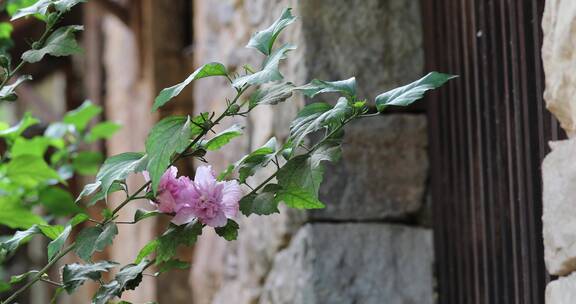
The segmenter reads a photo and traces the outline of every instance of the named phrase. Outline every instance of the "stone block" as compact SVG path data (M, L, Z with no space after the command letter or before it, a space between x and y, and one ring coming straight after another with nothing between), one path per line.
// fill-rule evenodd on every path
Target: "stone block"
M576 186L576 163L574 159L576 152L576 139L551 142L552 152L546 156L542 164L543 182L543 233L546 265L549 272L555 275L564 275L576 270Z
M320 192L321 200L326 203L327 208L309 213L312 220L376 220L405 218L419 211L424 203L429 164L427 152L427 138L426 117L422 115L400 114L393 114L380 117L366 119L353 124L347 128L343 148L342 161L329 165L325 175L325 180Z
M576 1L570 0L547 0L542 22L543 36L542 56L546 88L544 96L549 110L557 117L565 131L571 138L576 132L576 76L573 72L576 68Z
M562 277L556 280L549 283L546 288L545 297L545 304L573 304L576 300L576 273L566 277Z
M316 223L303 226L292 240L288 248L280 252L276 257L271 271L264 285L260 304L325 303L403 304L408 303L428 304L434 303L433 280L433 253L432 234L430 230L399 225L381 224L337 224Z

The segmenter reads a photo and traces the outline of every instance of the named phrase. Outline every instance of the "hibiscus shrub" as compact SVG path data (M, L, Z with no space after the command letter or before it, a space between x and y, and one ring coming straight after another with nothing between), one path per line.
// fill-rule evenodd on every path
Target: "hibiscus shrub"
M58 286L58 292L72 293L86 281L95 281L101 285L93 299L93 303L103 304L121 296L125 290L135 289L139 285L144 271L154 265L158 270L157 275L174 268L187 267L186 263L177 259L176 254L178 246L192 246L203 229L212 228L227 241L237 239L239 226L235 220L238 216L267 215L279 212L279 204L298 209L317 209L325 206L318 198L318 191L323 178L324 163L338 161L345 127L352 120L381 115L390 106L406 106L423 97L426 91L439 87L455 76L434 72L410 84L378 95L373 102L358 97L355 78L336 81L314 80L307 84L297 85L285 80L279 69L280 63L295 46L289 43L274 48L275 41L282 30L296 20L288 8L272 25L252 36L247 46L260 52L265 56L262 68L256 71L247 66L241 74L230 71L222 63L208 63L197 69L183 82L162 90L154 101L153 111L168 103L193 81L204 77L225 77L235 92L235 97L225 101L226 109L221 113L202 113L197 116L170 116L160 121L151 129L145 144L145 152L129 152L109 157L99 169L94 183L86 185L76 200L90 205L100 202L107 204L107 197L114 192L124 192L126 196L114 209L106 209L101 219L91 219L88 226L81 227L74 241L67 240L79 219L73 219L48 247L49 263L41 270L28 273L29 282L2 303L12 303L19 294L38 281L47 281L47 270L68 253L75 254L86 262L63 266L59 280L48 280ZM242 126L234 125L219 133L212 131L227 118L249 115L254 108L286 102L294 92L310 98L326 93L339 96L334 103L314 102L304 107L290 125L289 139L283 143L272 137L265 145L246 155L217 175L209 165L198 166L193 180L186 176L178 176L177 162L188 157L205 161L204 156L222 148L233 139L242 135ZM93 261L94 253L106 249L118 233L119 211L133 201L148 198L154 207L153 211L137 210L132 220L122 224L135 224L144 219L156 216L170 217L171 222L163 233L143 247L133 263L121 267L110 281L103 282L101 274L119 266L113 261ZM2 252L13 252L33 234L42 234L41 230L34 228L21 231L0 245ZM48 16L62 4L81 1L63 0L41 0L37 3L51 3L45 10L33 10L34 13ZM138 189L130 192L125 179L132 174L143 174L148 181ZM255 181L254 173L265 168L271 174L257 185L248 186Z

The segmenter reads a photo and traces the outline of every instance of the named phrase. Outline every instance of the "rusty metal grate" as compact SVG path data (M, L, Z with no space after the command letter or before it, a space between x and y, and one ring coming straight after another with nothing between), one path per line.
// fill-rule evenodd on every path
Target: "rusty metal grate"
M543 261L541 222L541 185L540 162L548 150L547 141L563 137L556 122L545 110L543 99L543 75L540 51L542 36L540 24L545 0L423 0L423 8L427 65L428 69L462 75L459 79L432 95L428 111L430 120L432 167L432 189L439 300L441 304L483 303L492 304L544 304L544 289L548 278Z

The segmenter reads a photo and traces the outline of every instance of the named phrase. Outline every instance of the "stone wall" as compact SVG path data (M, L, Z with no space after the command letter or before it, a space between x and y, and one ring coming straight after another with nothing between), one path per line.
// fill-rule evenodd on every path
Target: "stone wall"
M280 214L267 217L253 216L239 219L241 230L238 241L226 242L207 232L201 238L196 248L190 282L195 304L222 303L419 303L434 303L432 233L421 225L427 189L428 169L426 122L424 114L390 114L356 123L347 129L342 162L329 167L321 194L328 207L324 210L307 213L282 209ZM239 70L244 63L259 67L263 58L256 50L243 48L252 33L267 26L278 16L283 8L290 6L299 18L279 39L298 44L298 49L290 54L282 69L287 79L303 84L314 78L329 80L343 79L356 75L361 96L371 99L382 91L416 79L423 74L423 58L419 1L405 0L366 0L352 6L349 1L231 0L194 0L194 58L196 66L211 61L219 61ZM288 123L308 100L296 95L291 101L280 106L259 108L246 120L238 119L250 137L245 141L233 141L221 154L208 156L217 171L238 159L242 154L260 146L272 136L286 140ZM194 88L195 112L211 111L220 112L225 108L225 100L234 94L225 80L215 78L198 81Z
M576 194L576 141L574 137L576 130L576 77L574 71L576 64L576 2L572 0L547 0L543 20L544 41L542 51L543 60L546 79L546 88L545 97L548 109L555 115L568 135L570 139L550 143L552 151L545 159L542 165L543 177L543 228L546 266L550 274L560 276L557 280L550 282L546 290L546 304L567 304L576 302L576 206L574 198Z

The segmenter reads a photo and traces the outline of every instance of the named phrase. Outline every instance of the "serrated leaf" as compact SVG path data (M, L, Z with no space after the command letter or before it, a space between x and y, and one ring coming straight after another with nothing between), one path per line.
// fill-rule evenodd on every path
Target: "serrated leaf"
M65 114L62 121L67 124L74 125L76 129L80 132L84 131L89 122L98 115L102 112L102 108L98 106L87 100L83 102L83 104L76 109L70 111Z
M48 255L48 260L51 261L56 255L61 250L70 234L72 227L71 225L67 225L64 230L57 238L50 242L47 249Z
M63 247L71 232L72 228L84 222L90 218L85 214L78 214L72 218L63 230L55 237L49 237L54 240L50 242L47 249L48 253L48 258L50 262ZM47 233L43 231L44 235Z
M146 258L156 251L160 243L158 239L154 239L146 244L139 252L136 259L134 263L138 264L139 263Z
M76 5L80 3L86 2L88 0L38 0L33 5L23 8L19 8L15 13L12 8L9 12L12 12L12 21L26 16L38 14L42 15L46 15L48 13L48 9L51 4L54 4L55 9L60 12L66 12Z
M239 180L241 183L245 182L247 178L255 174L256 170L259 168L266 167L270 161L274 158L275 155L277 142L275 137L273 137L263 146L257 149L244 157L240 160L236 166L238 169L239 176Z
M176 259L172 259L170 260L165 262L159 265L158 270L158 272L154 274L157 276L163 273L176 269L187 269L191 267L191 263L183 261Z
M33 226L26 230L22 231L17 231L13 236L8 239L4 241L0 242L0 249L6 250L8 254L15 252L20 246L28 242L31 237L41 233L41 231L37 225L33 225Z
M223 131L219 133L212 138L206 141L203 145L206 150L213 151L219 149L228 143L233 139L237 137L242 135L242 130L243 128L239 125L236 124Z
M28 187L34 187L41 183L60 180L58 173L47 164L42 157L31 155L21 155L12 159L7 163L5 176L15 183Z
M300 189L283 189L278 192L276 198L276 202L283 202L289 207L299 209L319 209L326 208L324 204L318 200L316 196L308 191Z
M435 72L431 72L422 78L414 82L378 95L375 99L377 109L381 112L385 109L385 107L390 105L399 106L407 106L420 99L423 97L426 91L437 88L441 86L451 79L458 77L458 76Z
M37 119L31 116L30 112L26 112L20 122L13 126L4 130L0 131L0 137L2 137L7 138L11 140L14 140L18 137L27 129L31 126L38 124L40 121Z
M285 83L274 84L268 87L259 89L251 95L249 102L249 109L252 109L259 105L274 105L283 102L292 96L292 93L295 87L292 83L287 82Z
M248 216L252 214L261 215L270 215L275 213L279 213L278 207L278 203L275 199L275 195L278 190L278 185L270 184L265 186L261 193L248 195L241 199L239 203L240 207L240 211L245 215Z
M29 75L24 75L19 77L18 77L16 81L10 85L6 85L0 89L0 101L13 101L17 98L16 91L15 91L17 87L23 83L23 82L31 80L33 78Z
M247 46L248 47L257 49L265 55L269 55L271 52L275 41L282 30L295 21L296 17L293 16L291 12L291 8L286 8L282 13L279 19L278 19L271 25L266 29L255 33L251 38Z
M146 169L150 177L154 193L156 193L161 177L167 169L171 159L175 153L181 153L189 145L191 136L190 118L181 116L171 116L162 120L155 125L150 132L146 141L146 149L149 159Z
M163 89L160 93L156 98L153 106L152 111L156 111L157 109L165 104L173 98L180 94L182 90L189 85L192 81L203 78L213 76L227 76L227 70L225 66L219 63L212 62L214 63L209 63L202 66L196 70L186 79L183 82L168 88Z
M114 182L108 190L107 192L102 191L98 191L95 195L94 194L86 204L87 207L92 206L98 202L98 201L105 200L107 196L111 194L112 193L119 191L125 191L125 186L122 184L118 182Z
M148 265L148 261L144 260L138 264L129 264L123 267L116 275L114 280L107 284L101 286L93 299L93 304L107 304L108 301L116 297L120 297L125 290L133 290L141 283L142 277L142 273Z
M106 261L101 261L96 263L90 264L77 264L79 263L65 265L62 270L62 282L67 293L70 294L74 292L77 288L84 284L84 282L89 280L96 281L100 280L102 276L102 272L107 272L118 265L117 263Z
M283 77L279 70L279 66L280 60L286 59L286 53L295 49L297 47L291 44L290 44L286 44L281 47L273 52L267 59L264 63L262 70L257 72L236 78L233 82L233 86L239 90L247 85L259 85L273 81L278 81L283 79Z
M112 137L115 133L121 129L121 125L111 122L101 122L92 127L90 131L86 137L86 142L91 143L101 139L108 139Z
M154 211L156 210L150 211L139 209L137 209L135 213L133 222L136 223L147 218L153 217L162 214L158 211Z
M103 164L96 176L96 183L88 185L85 188L82 192L80 197L87 195L89 195L94 192L100 187L104 193L109 193L109 190L113 183L117 181L124 181L130 174L143 171L147 163L147 159L146 154L134 152L128 152L109 157Z
M101 252L108 246L112 244L114 237L118 234L118 230L116 225L112 222L103 228L99 227L88 227L83 229L78 235L76 239L76 244L75 251L80 258L84 260L90 260L93 254L97 251Z
M199 222L192 222L185 225L178 226L172 225L170 227L163 235L158 238L157 254L156 259L157 264L168 261L174 257L179 246L190 246L194 245L198 237L202 232L202 224Z
M227 223L225 226L221 227L217 227L215 228L215 232L226 240L229 241L235 240L237 239L239 226L234 220L230 219L228 219Z
M302 189L317 196L320 185L323 179L324 169L322 166L313 166L310 157L307 155L300 155L289 160L278 172L277 176L278 184L284 189Z
M353 108L348 102L346 98L340 98L334 107L325 103L312 103L301 110L296 118L290 125L290 139L294 147L297 147L304 139L307 135L324 128L332 129L340 125L342 121L350 117L353 113Z
M308 84L295 88L295 90L299 90L305 95L312 98L319 94L324 93L339 93L348 97L356 97L356 81L354 77L344 80L329 82L331 81L324 81L316 79L313 80Z
M29 50L21 55L22 60L31 63L35 63L41 61L45 55L49 55L57 57L67 56L82 52L82 48L78 44L75 38L75 33L84 30L83 26L71 25L73 26L68 26L62 27L53 32L47 39L43 47L39 49L35 49Z

